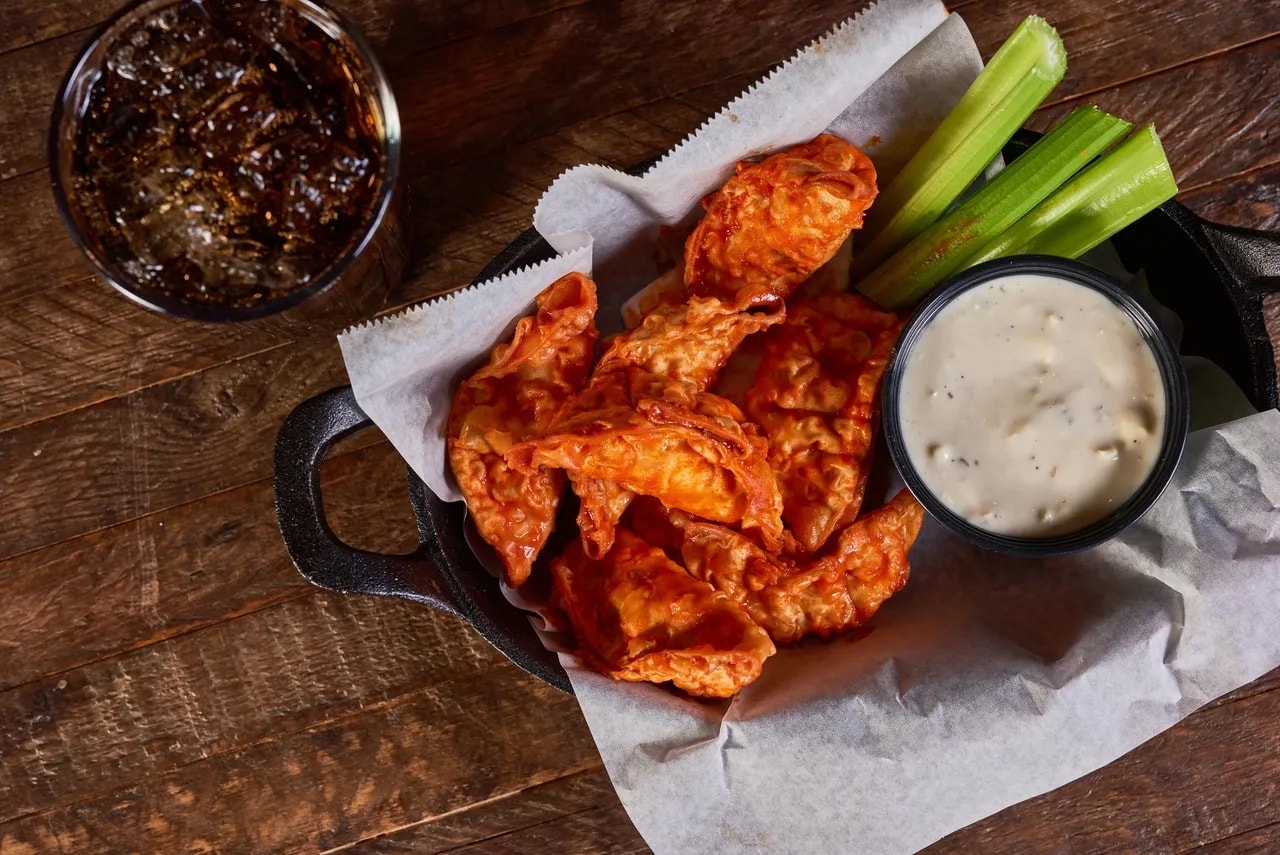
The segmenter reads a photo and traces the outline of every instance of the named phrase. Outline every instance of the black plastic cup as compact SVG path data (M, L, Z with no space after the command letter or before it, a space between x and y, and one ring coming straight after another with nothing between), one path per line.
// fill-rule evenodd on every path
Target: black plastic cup
M1136 299L1117 281L1098 270L1082 263L1050 256L1028 255L997 259L974 266L943 285L917 309L904 328L885 374L882 396L883 428L892 458L906 484L928 513L950 530L981 547L1006 554L1045 558L1085 550L1111 539L1142 517L1167 488L1181 457L1189 427L1189 393L1187 380L1176 346ZM1039 538L1004 535L979 527L950 509L932 492L913 463L903 442L899 406L903 376L913 348L934 319L961 294L992 280L1020 274L1054 277L1082 285L1106 296L1131 319L1152 352L1161 377L1167 407L1160 452L1151 472L1136 492L1105 517L1074 531Z
M67 74L55 102L48 144L54 199L73 240L95 271L120 293L139 305L172 317L219 323L271 318L289 332L292 324L304 329L321 319L342 316L355 321L382 306L386 295L399 281L405 266L401 164L401 130L397 104L385 74L368 43L346 18L316 0L276 0L308 21L352 62L352 82L372 104L380 142L381 166L379 190L353 240L336 252L330 263L301 287L283 289L280 295L245 305L195 300L157 290L127 272L123 261L104 248L75 197L73 158L81 121L93 88L114 48L131 25L161 10L176 5L181 0L134 0L123 7L92 37Z

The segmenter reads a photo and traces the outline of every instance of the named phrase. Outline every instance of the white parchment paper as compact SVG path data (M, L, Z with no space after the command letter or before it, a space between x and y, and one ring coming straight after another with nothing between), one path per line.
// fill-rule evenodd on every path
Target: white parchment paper
M976 550L927 521L912 554L912 580L865 628L845 638L785 648L767 662L763 676L731 702L699 703L649 685L618 683L578 667L572 655L560 654L612 780L637 828L657 853L913 852L957 828L1100 767L1171 725L1205 702L1280 665L1280 637L1272 628L1280 595L1280 416L1274 410L1194 433L1174 482L1151 513L1119 539L1082 555L1049 561L1015 560ZM832 130L869 150L883 185L958 98L981 66L964 22L929 0L883 0L758 83L640 178L597 166L575 167L555 182L538 206L534 224L561 254L551 261L346 332L339 339L357 399L431 490L448 501L460 498L445 465L442 430L453 388L511 329L541 289L569 270L592 273L601 289L601 327L616 326L615 307L679 256L681 229L698 216L697 200L723 180L737 160ZM1248 412L1215 365L1191 363L1194 423L1213 424Z

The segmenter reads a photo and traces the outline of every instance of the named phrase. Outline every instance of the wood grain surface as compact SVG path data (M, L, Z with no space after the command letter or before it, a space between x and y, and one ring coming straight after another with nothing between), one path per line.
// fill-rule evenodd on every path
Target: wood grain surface
M276 527L270 478L275 434L300 401L346 381L334 334L371 313L341 310L303 325L200 325L163 318L117 296L81 259L53 207L45 148L51 109L65 70L120 0L8 0L0 6L0 708L0 855L58 852L640 853L648 850L618 801L575 702L518 671L464 622L406 602L346 596L315 590L293 569ZM375 309L385 314L466 283L529 223L538 196L564 168L587 161L625 167L667 150L762 74L864 3L545 0L344 0L334 3L364 31L390 75L402 111L412 239L409 273ZM1280 232L1280 3L1225 0L1170 5L1156 0L967 0L955 3L986 57L1025 14L1042 14L1060 29L1072 57L1067 79L1031 124L1041 129L1081 102L1157 125L1182 186L1181 200L1204 217L1232 225ZM1218 700L1109 766L954 833L925 851L941 853L1268 853L1280 851L1280 670ZM402 461L375 430L342 441L321 472L327 507L338 534L361 548L397 553L415 545ZM1270 337L1280 342L1280 296L1266 302Z

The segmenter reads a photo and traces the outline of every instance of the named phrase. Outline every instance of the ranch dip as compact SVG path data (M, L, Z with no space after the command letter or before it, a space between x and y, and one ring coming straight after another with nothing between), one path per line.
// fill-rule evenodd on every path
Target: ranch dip
M907 355L899 399L902 438L909 456L928 488L949 508L978 527L1003 535L1039 537L1070 533L1106 516L1139 489L1153 468L1161 447L1166 408L1161 376L1153 354L1130 317L1103 294L1075 282L1044 275L1017 274L994 279L962 293L932 319Z

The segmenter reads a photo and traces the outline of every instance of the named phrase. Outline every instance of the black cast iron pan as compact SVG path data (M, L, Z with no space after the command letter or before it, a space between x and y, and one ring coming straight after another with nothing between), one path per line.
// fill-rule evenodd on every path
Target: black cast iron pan
M554 654L542 647L525 614L505 601L497 582L476 560L463 535L463 504L440 502L410 470L409 498L418 522L420 547L411 554L400 556L371 553L349 547L336 537L326 521L319 485L320 465L329 448L342 437L372 425L346 385L299 404L282 425L276 446L274 478L278 521L289 553L301 573L317 586L341 592L398 596L462 617L519 667L554 687L572 693L569 681ZM1275 364L1262 313L1263 296L1280 290L1280 236L1208 223L1177 202L1169 202L1117 236L1113 242L1129 270L1145 269L1154 296L1179 314L1185 324L1182 352L1208 358L1226 370L1259 410L1278 407ZM480 273L478 282L551 256L553 251L532 229L522 234ZM1022 133L1005 152L1015 158L1036 136Z

